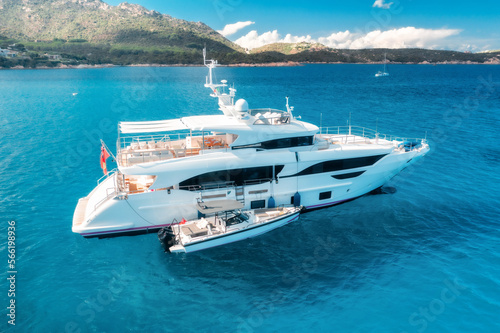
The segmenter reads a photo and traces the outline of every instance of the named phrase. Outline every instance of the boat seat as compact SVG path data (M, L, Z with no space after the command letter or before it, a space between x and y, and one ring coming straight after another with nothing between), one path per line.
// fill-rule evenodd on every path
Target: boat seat
M183 225L182 228L182 232L187 236L196 237L206 235L208 234L208 229L204 228L202 229L196 226L196 224L190 224L188 225Z

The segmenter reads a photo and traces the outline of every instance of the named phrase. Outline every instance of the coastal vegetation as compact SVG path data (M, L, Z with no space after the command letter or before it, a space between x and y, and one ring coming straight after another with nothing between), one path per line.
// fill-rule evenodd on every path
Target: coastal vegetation
M138 5L123 3L117 6L111 6L99 0L0 0L0 46L6 53L0 53L0 68L44 68L90 65L142 65L147 64L170 65L194 65L202 63L202 49L206 46L210 57L218 59L221 64L250 64L261 65L273 63L382 63L385 52L389 63L500 63L500 51L477 53L468 53L453 51L414 49L367 49L359 50L333 49L317 43L277 43L264 46L250 51L246 51L208 26L200 22L189 22L150 10Z

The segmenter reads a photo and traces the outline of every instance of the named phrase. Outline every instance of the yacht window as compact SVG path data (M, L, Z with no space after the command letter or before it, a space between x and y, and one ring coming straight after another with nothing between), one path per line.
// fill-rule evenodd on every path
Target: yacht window
M330 199L332 194L332 192L330 191L326 191L328 192L323 192L319 193L319 200L321 200Z
M360 172L355 172L342 174L336 175L332 175L333 178L338 179L343 179L354 178L359 176L365 172L366 171L358 171Z
M296 137L276 139L248 145L237 146L233 146L232 149L256 148L267 149L276 149L287 148L312 145L313 143L313 136L305 136L301 137Z
M364 157L353 158L340 160L335 160L327 161L315 164L295 174L286 176L281 176L280 178L294 177L297 176L310 175L320 173L338 171L346 169L350 169L368 166L375 164L378 161L387 155L385 154L381 155L377 155Z
M297 137L297 146L303 146L312 145L313 139L312 141L313 137L311 136L307 136L309 137Z
M273 166L260 166L262 167L257 167L233 169L208 172L195 176L183 181L179 183L180 188L191 190L198 190L201 188L205 189L232 186L238 186L263 183L271 181L273 178ZM279 174L284 167L284 165L275 165L275 176Z
M256 209L265 208L265 200L258 200L254 201L251 201L251 209Z

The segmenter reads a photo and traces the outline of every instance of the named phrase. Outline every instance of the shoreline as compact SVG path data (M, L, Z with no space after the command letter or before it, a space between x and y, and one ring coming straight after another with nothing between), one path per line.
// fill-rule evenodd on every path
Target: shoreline
M52 69L92 69L103 68L126 67L202 67L205 65L199 64L138 64L126 65L104 64L89 65L91 64L70 65L62 64L54 67L44 66L38 66L34 68L21 66L20 65L8 68L0 68L0 70L19 70ZM312 64L339 65L342 64L369 65L380 65L384 62L365 62L361 63L333 62L295 62L289 61L287 62L280 62L262 63L254 64L250 63L228 64L219 64L219 67L297 67ZM484 62L484 63L468 61L448 61L431 63L426 61L417 63L415 62L396 62L386 63L389 65L464 65L500 65L500 60L496 61Z

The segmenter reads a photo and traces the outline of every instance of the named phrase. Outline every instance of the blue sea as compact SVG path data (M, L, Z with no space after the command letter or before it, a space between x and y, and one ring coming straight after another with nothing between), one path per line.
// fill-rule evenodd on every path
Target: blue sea
M307 65L298 67L242 68L221 67L216 70L217 80L226 79L237 89L237 96L248 100L250 107L270 107L283 109L288 95L296 116L319 125L346 125L350 116L353 125L377 128L379 132L409 137L427 137L432 151L419 162L386 184L398 190L392 194L369 195L341 205L304 214L297 222L256 238L191 254L164 254L155 234L107 239L85 239L71 232L72 217L78 199L87 195L102 175L99 163L100 139L115 148L118 121L158 120L201 114L217 114L217 104L204 86L207 69L202 67L167 68L125 67L94 69L19 70L0 71L0 192L1 304L0 331L5 332L463 332L500 332L500 66L474 65L390 65L390 77L373 77L380 65ZM8 223L15 220L15 274L8 266ZM15 326L8 323L10 300L15 299ZM15 296L9 295L11 275L15 275ZM108 159L108 169L116 166Z

